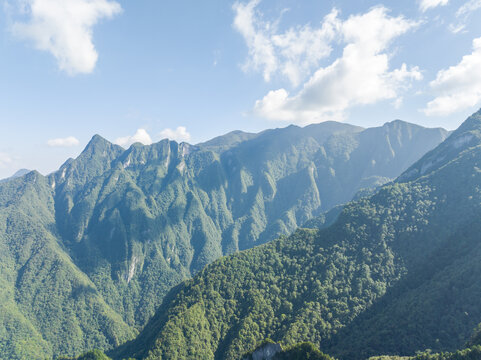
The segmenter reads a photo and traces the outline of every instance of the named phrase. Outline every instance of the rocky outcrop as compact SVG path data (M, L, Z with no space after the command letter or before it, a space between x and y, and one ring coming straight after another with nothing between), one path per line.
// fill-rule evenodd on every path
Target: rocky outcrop
M280 344L275 343L271 343L269 342L261 346L248 356L243 358L243 360L269 360L273 359L275 355L281 352L282 352L282 348Z

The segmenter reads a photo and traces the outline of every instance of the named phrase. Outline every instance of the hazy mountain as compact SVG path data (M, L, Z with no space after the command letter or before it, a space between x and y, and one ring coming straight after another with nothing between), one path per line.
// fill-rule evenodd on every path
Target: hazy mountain
M0 183L3 182L5 182L13 179L19 177L23 176L30 172L30 170L26 169L21 169L17 171L10 177L2 179L0 179Z
M0 185L1 296L0 327L0 355L10 358L40 358L54 354L77 354L92 348L110 348L133 336L146 323L169 290L219 257L266 242L291 231L313 217L351 199L362 187L376 186L394 178L424 154L445 139L448 134L444 129L428 129L398 120L377 128L365 129L345 124L329 122L302 128L294 126L252 134L234 132L202 144L192 145L165 140L148 146L135 144L126 150L96 135L77 159L70 159L56 172L46 177L33 172Z
M441 351L461 348L481 319L481 244L479 236L481 229L481 111L471 117L443 143L423 157L394 182L384 186L372 196L359 199L346 205L332 225L322 229L300 229L290 236L218 260L172 291L136 340L113 352L114 358L133 356L142 359L237 359L260 344L266 337L285 344L310 341L321 347L322 351L343 359L364 359L372 355L387 354L411 355L427 348Z

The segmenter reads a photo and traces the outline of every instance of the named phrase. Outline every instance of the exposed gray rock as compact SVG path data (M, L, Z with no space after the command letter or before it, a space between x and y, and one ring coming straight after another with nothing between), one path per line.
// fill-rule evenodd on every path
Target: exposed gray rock
M246 357L242 360L271 360L276 354L281 352L282 348L280 344L270 343L266 343L254 351L249 357Z

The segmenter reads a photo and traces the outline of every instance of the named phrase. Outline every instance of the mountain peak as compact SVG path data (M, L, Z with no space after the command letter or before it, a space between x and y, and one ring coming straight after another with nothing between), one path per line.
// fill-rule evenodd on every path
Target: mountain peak
M21 177L31 172L31 170L25 169L21 169L17 171L11 176L3 179L0 179L0 183L3 182L5 182L16 178Z
M385 128L391 128L410 127L423 128L423 127L417 124L411 123L403 120L397 119L387 122L385 122L382 127Z
M31 172L31 170L23 168L19 170L14 173L11 177L12 178L20 177L25 175L30 172Z
M96 133L92 138L87 145L78 158L83 158L85 157L90 158L94 156L96 157L100 156L101 157L105 157L109 153L115 153L117 157L118 155L125 150L120 146L112 143Z
M96 134L92 138L79 156L75 159L70 159L65 162L56 173L57 183L68 178L74 179L72 183L72 186L84 183L93 177L98 175L110 168L111 162L123 153L125 150L118 145L113 144L101 136Z
M86 149L90 147L106 145L114 145L106 139L101 136L97 134L95 134L91 139L88 144L87 143Z

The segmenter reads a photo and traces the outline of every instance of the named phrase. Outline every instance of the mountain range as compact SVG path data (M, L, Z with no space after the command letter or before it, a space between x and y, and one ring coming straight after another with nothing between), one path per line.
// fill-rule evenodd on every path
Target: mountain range
M396 284L401 283L411 264L397 259L404 255L391 248L389 240L362 247L348 236L361 239L377 222L355 234L337 223L319 240L318 230L299 230L291 236L245 252L239 252L287 235L309 220L350 200L366 188L374 189L396 178L427 152L445 140L450 133L442 129L429 129L397 120L380 127L366 129L342 123L328 122L302 128L293 126L256 133L233 132L201 144L193 145L166 140L147 146L137 143L126 150L96 135L79 156L64 163L57 172L44 176L35 171L0 182L0 355L10 359L39 359L60 355L74 355L93 348L109 349L132 339L144 328L139 338L125 349L138 353L135 343L149 344L145 351L161 351L156 341L185 349L184 358L189 358L194 345L201 341L208 356L220 358L251 350L258 339L275 331L279 340L292 335L292 342L304 336L317 343L343 328ZM416 178L434 171L449 160L449 147L442 160L432 152L428 161L417 163L403 175ZM411 201L431 200L431 192L422 188L417 194L397 183L378 192L376 197L388 196L393 191L412 196ZM409 204L392 210L402 219L418 215ZM453 148L458 151L477 139L474 134L470 139L459 137ZM270 313L258 299L268 300L273 294L279 299ZM192 326L190 330L166 319L167 313ZM350 252L367 257L366 263L351 263ZM208 313L207 308L217 308L216 300L223 304L224 314ZM298 283L289 283L288 274L303 273ZM304 321L321 308L331 314L313 317L313 321ZM282 280L257 279L266 271ZM208 329L208 338L191 339L186 332L202 335ZM362 200L366 207L376 215L377 205ZM343 209L341 220L350 211L357 213L353 204ZM250 314L256 306L266 324ZM349 272L349 289L338 288ZM416 210L424 214L431 210L429 203ZM410 219L411 230L423 226ZM352 221L352 229L361 226L359 219ZM256 326L261 328L253 336L248 330ZM299 313L293 318L286 315L295 309ZM179 285L197 273L195 280ZM224 255L233 255L206 266ZM308 297L307 286L313 291Z
M331 225L309 229L305 228L261 246L222 258L205 268L192 279L173 289L137 338L110 353L114 359L133 357L140 359L237 359L256 348L267 338L286 345L310 340L324 352L339 359L364 359L376 355L413 355L418 350L451 351L462 348L481 319L481 244L479 235L481 227L481 111L469 118L441 144L421 158L394 181L383 186L370 195L345 204ZM479 347L470 352L462 352L460 359L478 359ZM425 359L455 359L448 354L430 357Z

